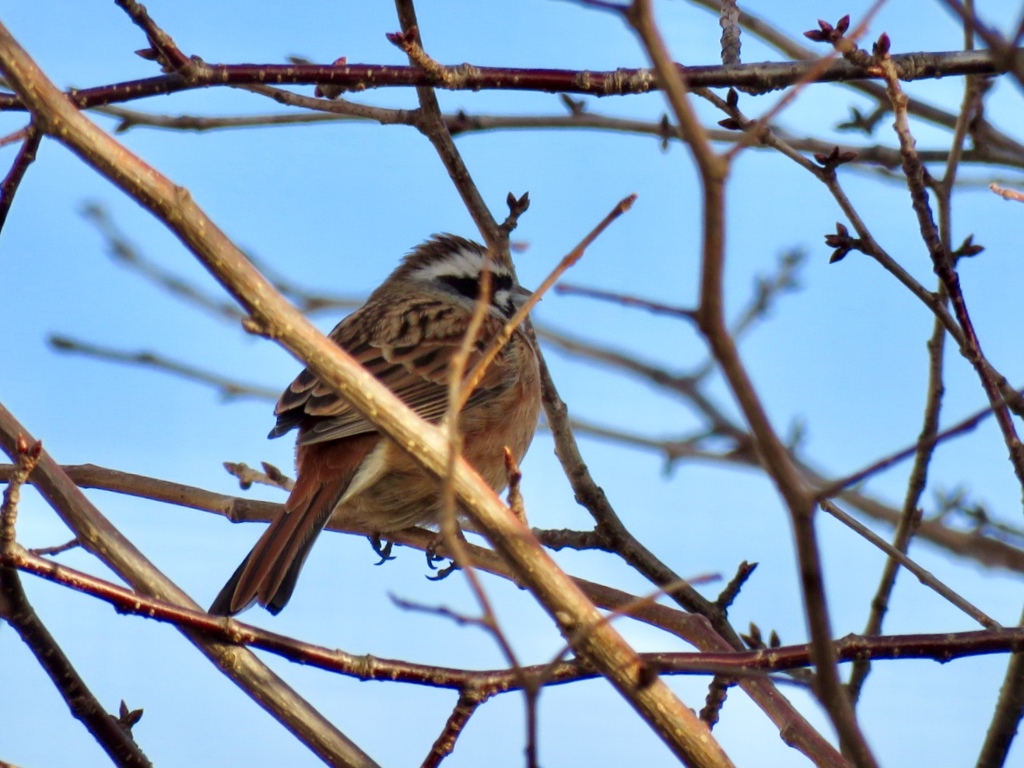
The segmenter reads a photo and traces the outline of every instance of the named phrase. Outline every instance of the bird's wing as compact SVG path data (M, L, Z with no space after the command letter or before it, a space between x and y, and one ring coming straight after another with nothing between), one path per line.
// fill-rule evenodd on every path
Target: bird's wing
M367 314L365 307L342 321L330 334L330 338L345 350L421 417L432 422L440 421L448 407L448 364L461 345L466 328L467 311L448 302L420 303L410 312L400 301ZM282 395L275 410L279 421L269 436L276 437L297 426L302 429L297 444L306 445L378 431L350 403L321 382L309 369L304 369ZM512 384L512 373L499 355L467 402L466 408L475 407ZM499 317L487 316L467 361L466 372L473 368L491 339L501 330L503 323Z

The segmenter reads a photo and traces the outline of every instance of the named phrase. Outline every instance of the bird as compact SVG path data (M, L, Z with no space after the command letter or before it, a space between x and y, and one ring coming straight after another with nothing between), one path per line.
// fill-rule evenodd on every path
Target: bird
M329 520L381 534L417 525L438 524L441 511L441 482L427 473L402 449L306 367L280 396L275 408L276 424L267 437L277 438L296 428L296 480L280 514L268 527L216 597L208 612L219 615L234 615L257 603L276 616L289 601L304 563L316 539ZM490 269L490 301L465 369L469 370L532 292L520 286L509 262L487 258L487 248L471 240L449 234L436 234L409 252L362 306L343 319L328 335L421 417L438 424L448 409L448 366L463 341L481 290L482 274ZM457 424L463 437L462 455L497 493L507 485L506 449L520 462L532 441L542 403L538 356L533 338L519 326L494 359L461 410Z

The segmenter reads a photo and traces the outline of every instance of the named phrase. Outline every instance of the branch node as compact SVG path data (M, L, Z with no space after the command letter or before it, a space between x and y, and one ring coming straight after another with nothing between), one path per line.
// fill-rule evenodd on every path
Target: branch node
M509 191L506 199L506 203L509 209L509 213L505 220L499 226L499 230L507 237L517 226L519 218L529 209L530 203L529 192L525 192L521 197L517 198Z

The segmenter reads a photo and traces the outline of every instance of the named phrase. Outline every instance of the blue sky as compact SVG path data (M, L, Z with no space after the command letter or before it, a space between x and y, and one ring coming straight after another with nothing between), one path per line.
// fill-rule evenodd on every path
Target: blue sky
M92 463L238 494L221 461L292 465L290 440L266 441L272 406L251 400L222 403L208 388L149 371L53 353L45 341L53 332L129 350L149 350L271 388L284 388L300 367L282 350L174 299L106 256L103 239L81 214L84 204L99 203L148 258L212 293L217 286L167 230L61 146L47 140L20 190L0 242L6 328L0 399L63 464ZM745 361L779 431L799 420L806 424L805 456L838 477L913 441L920 427L931 316L890 276L858 253L831 267L822 238L843 215L818 182L781 156L750 150L735 165L728 190L727 303L735 315L782 252L797 247L809 253L798 293L787 295L742 346ZM475 236L472 223L430 145L411 128L335 124L192 134L138 128L119 136L130 149L190 192L226 233L276 271L313 290L367 294L411 247L438 230ZM502 217L506 193L530 191L532 205L514 236L530 246L517 258L521 282L532 287L623 195L639 193L637 205L598 240L569 277L572 282L689 306L696 296L700 213L696 173L681 146L662 152L655 138L588 131L529 131L465 135L457 143L492 210ZM135 735L155 764L317 764L316 760L168 627L120 615L86 597L26 576L30 599L107 708L122 700L146 710ZM761 564L730 614L737 628L754 622L792 644L806 639L787 516L768 482L753 472L694 462L667 472L657 456L582 437L584 457L629 527L682 575L731 574L743 559ZM363 539L331 535L318 542L291 604L278 618L250 611L245 620L351 652L486 668L503 661L493 642L479 631L394 607L388 594L470 612L473 604L462 577L428 583L421 554L408 551L381 569ZM196 3L152 0L146 6L184 51L212 62L282 62L290 54L325 62L404 63L384 35L399 28L391 3ZM618 19L568 3L536 0L516 3L422 2L417 7L426 48L440 62L601 69L645 64L634 37ZM968 764L976 756L1006 662L1000 656L950 662L880 662L865 688L860 714L868 739L885 765ZM0 19L57 84L80 87L150 76L156 67L132 54L145 38L113 4L8 0ZM266 657L269 664L384 766L416 763L425 755L455 700L451 693L348 680ZM955 197L954 241L973 233L987 252L962 264L961 279L986 354L1014 384L1024 380L1020 346L1020 208L975 188ZM202 604L207 604L259 534L255 526L233 526L211 515L95 491L89 496L147 556ZM540 755L545 765L674 764L667 750L605 682L548 689L541 699ZM23 766L106 765L106 758L65 707L14 632L0 627L0 688L19 695L0 697L0 758ZM580 418L661 438L684 434L697 423L688 407L645 384L549 350L548 358L563 396ZM552 294L535 311L535 320L683 372L704 362L703 345L687 324L585 299ZM1022 499L994 424L988 424L938 450L930 491L964 486L998 518L1019 525ZM820 529L836 636L862 630L883 559L872 547L824 517ZM904 187L871 174L847 171L840 178L880 243L926 286L934 283ZM519 765L522 761L523 702L512 694L489 702L473 719L447 766ZM1021 580L915 544L913 556L1000 622L1019 621ZM806 765L744 696L733 694L715 731L737 765ZM541 432L523 467L530 522L543 528L588 526ZM868 33L890 32L894 52L955 49L962 34L941 3L886 4ZM526 594L503 582L488 581L502 621L524 662L545 661L561 647L550 621ZM900 577L886 632L936 632L974 629L971 621L905 575ZM683 2L659 3L663 35L683 64L717 63L718 19ZM867 99L839 87L813 87L779 119L790 133L853 142L832 128ZM145 100L132 107L167 114L245 114L278 110L274 103L240 91L213 89ZM443 109L478 114L558 114L563 108L552 94L440 93ZM816 2L744 4L791 35L868 7ZM968 363L948 350L945 425L981 407L984 397ZM609 556L568 553L557 558L569 572L643 594L648 585ZM25 546L51 546L69 536L38 496L26 494L18 532ZM657 95L586 101L591 111L659 120L665 105ZM1002 130L1022 121L1019 88L997 82L985 114ZM907 89L953 111L960 103L962 81L951 78ZM685 650L661 632L620 622L620 628L640 650ZM906 465L871 480L868 489L892 503L903 499ZM416 94L394 89L358 95L367 104L413 107ZM678 678L671 683L692 708L703 705L704 681ZM915 121L912 126L922 148L943 147L946 134ZM743 61L781 58L744 33ZM109 577L96 559L74 551L60 560ZM801 691L787 692L828 733L823 716ZM742 96L741 107L756 116L775 101ZM2 134L23 126L23 115L1 115ZM736 409L718 382L710 389L731 414ZM887 120L870 141L893 144ZM327 331L339 316L320 314L315 321ZM281 493L255 488L250 494L280 501ZM701 104L706 123L721 119Z

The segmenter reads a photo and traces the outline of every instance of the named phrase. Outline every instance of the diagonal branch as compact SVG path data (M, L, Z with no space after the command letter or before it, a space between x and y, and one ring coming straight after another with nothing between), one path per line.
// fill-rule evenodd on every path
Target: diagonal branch
M33 484L75 534L84 548L94 554L140 592L183 607L199 610L199 606L152 564L112 525L63 472L58 464L44 450L32 478ZM185 631L185 635L202 652L323 759L333 765L373 767L375 763L249 652L226 643L214 641L195 631ZM4 407L0 404L0 446L10 455L14 454L17 436L29 434ZM4 56L3 30L0 26L0 58Z
M102 706L37 614L28 600L17 572L10 567L0 567L0 616L9 623L29 648L55 685L74 717L82 722L115 764L122 767L149 768L152 764L132 737L131 732Z
M43 134L30 125L25 131L25 137L13 164L8 173L0 184L0 231L2 231L18 188L29 166L34 161Z
M23 588L19 572L9 563L0 563L0 618L10 624L51 679L73 716L83 724L117 765L127 768L150 768L152 764L132 737L130 728L106 711L82 678L33 608ZM13 446L17 464L5 490L0 508L0 557L4 560L21 549L15 540L15 524L21 487L32 473L41 456L41 443L31 444L20 435Z
M232 296L251 314L251 326L276 339L312 370L322 382L351 402L355 408L399 444L412 447L414 458L436 477L444 476L448 444L440 430L424 422L350 356L321 334L254 269L241 252L192 200L187 191L171 183L90 122L52 85L5 28L0 24L0 68L46 132L51 134L168 225ZM575 651L599 669L680 758L695 765L726 765L730 764L704 725L659 678L650 679L640 658L612 626L601 620L601 614L466 462L459 459L452 477L453 486L468 512L493 545L515 567L523 581L557 623L564 635L573 638ZM141 555L125 540L119 548L141 561ZM347 758L353 762L369 762L362 754ZM83 544L96 544L92 536L82 535ZM182 601L186 597L176 591L172 596Z
M796 545L807 621L810 632L816 672L816 693L836 727L844 753L860 766L877 765L860 729L851 703L839 679L819 553L814 524L814 505L803 478L773 428L726 325L724 309L725 210L725 181L728 171L727 161L714 153L688 99L688 86L674 65L653 16L650 0L634 0L625 12L626 18L637 34L655 70L699 170L702 190L703 230L698 324L747 420L763 464L789 510Z
M257 521L268 522L280 514L280 504L225 495L194 487L91 465L64 467L79 487L108 490L222 515L234 522ZM737 648L713 630L705 619L657 603L639 602L632 595L604 585L576 578L575 582L594 604L602 609L627 614L630 618L671 633L707 653L732 653ZM749 677L740 680L739 685L768 716L784 736L786 743L806 754L813 763L824 766L842 766L846 765L833 746L815 730L768 678ZM518 583L517 574L491 550L467 544L475 567ZM389 533L390 541L423 551L437 546L437 535L421 528ZM367 535L368 531L354 531L329 523L327 527L332 530ZM0 480L10 476L10 465L0 465ZM436 554L450 557L453 553L442 544Z
M922 237L932 260L934 270L944 286L964 337L963 353L975 368L988 398L1007 447L1010 460L1024 496L1024 446L1017 434L1009 407L1005 404L1003 396L986 360L969 314L952 254L942 240L932 215L925 183L925 170L916 151L915 141L910 131L907 108L907 98L900 84L897 72L888 55L888 38L884 35L885 45L879 56L879 66L883 73L896 118L894 128L899 139L907 185Z

